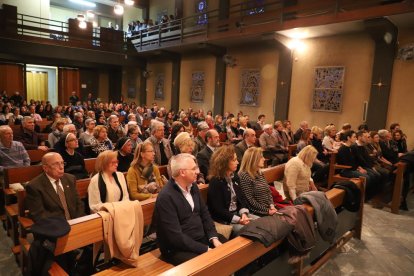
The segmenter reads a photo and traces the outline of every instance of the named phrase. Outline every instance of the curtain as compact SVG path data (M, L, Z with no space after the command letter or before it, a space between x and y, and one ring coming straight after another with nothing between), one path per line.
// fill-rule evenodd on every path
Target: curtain
M30 100L32 99L37 100L47 100L48 94L48 73L46 72L38 72L34 73L32 72L28 72L26 73L27 87L27 99Z

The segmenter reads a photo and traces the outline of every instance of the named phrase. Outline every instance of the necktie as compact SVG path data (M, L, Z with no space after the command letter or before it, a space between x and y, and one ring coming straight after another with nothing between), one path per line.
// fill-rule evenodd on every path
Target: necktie
M59 184L59 181L55 181L57 193L64 210L65 214L66 220L70 220L71 218L69 213L65 196L64 192L62 188Z

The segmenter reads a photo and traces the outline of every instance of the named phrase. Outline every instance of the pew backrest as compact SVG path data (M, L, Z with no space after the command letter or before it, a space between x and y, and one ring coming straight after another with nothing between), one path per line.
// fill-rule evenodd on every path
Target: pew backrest
M279 181L283 180L284 174L285 164L281 164L276 166L263 169L262 172L268 184L273 184L274 181Z
M22 167L10 168L6 168L4 171L4 177L5 181L4 182L5 188L8 188L10 183L22 183L27 182L31 180L43 172L42 166L40 165L34 165L36 166Z
M44 155L50 151L45 151L37 149L33 149L35 150L27 150L27 152L29 156L31 163L32 164L40 163Z

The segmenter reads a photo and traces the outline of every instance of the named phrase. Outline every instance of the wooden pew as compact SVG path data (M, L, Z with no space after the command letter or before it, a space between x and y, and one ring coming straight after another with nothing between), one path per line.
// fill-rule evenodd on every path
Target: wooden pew
M96 158L89 158L84 160L85 162L85 168L89 175L93 174L95 171L95 166Z
M288 148L288 159L289 161L292 157L296 156L297 146L297 144L292 144L294 145L289 145Z
M50 151L45 151L37 149L34 150L27 150L27 154L28 153L32 166L34 164L39 164L41 161L44 155Z
M138 268L132 268L122 264L112 267L97 274L98 276L109 275L136 275L142 273L146 275L223 275L229 275L255 260L264 254L277 247L282 241L277 241L267 248L259 242L255 242L243 237L238 237L217 248L200 255L178 266L170 268L161 260L156 260L159 253L157 250L154 256L150 257L150 263L143 262L143 267L141 267L141 258L148 258L147 254L140 257ZM358 214L358 218L350 231L347 232L342 236L330 247L325 252L323 257L310 266L305 268L300 264L298 268L298 275L307 274L311 274L328 260L337 250L340 247L352 237L361 238L361 234L363 207L363 196L360 204L361 208ZM332 203L334 207L340 206L344 199L345 191L338 189L332 189L326 193L327 197ZM273 172L275 176L280 176L281 166ZM360 188L364 195L364 185L358 180L357 184ZM312 207L306 206L307 210L312 213L313 211Z
M390 208L392 213L399 214L399 209L401 202L401 194L403 182L403 175L405 170L406 164L401 162L396 164L396 170L394 171L395 175L395 178L393 186L392 199L390 203L379 202L384 206ZM336 153L331 153L330 158L330 162L328 182L328 188L332 187L335 182L351 180L349 178L343 177L336 173L336 170L350 168L349 166L345 166L336 164Z

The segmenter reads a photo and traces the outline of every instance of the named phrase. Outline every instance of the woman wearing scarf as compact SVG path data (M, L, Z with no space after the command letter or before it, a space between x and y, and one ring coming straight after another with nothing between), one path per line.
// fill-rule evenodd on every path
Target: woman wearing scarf
M158 167L154 163L155 154L154 149L151 142L145 142L138 145L132 162L127 174L127 179L129 195L132 200L139 200L141 201L155 196L160 191L164 184L161 177Z
M129 196L128 191L123 173L117 171L118 163L117 156L117 152L108 150L99 154L96 160L95 167L97 174L93 176L88 187L88 194L89 206L92 214L98 212L104 203L129 200Z

